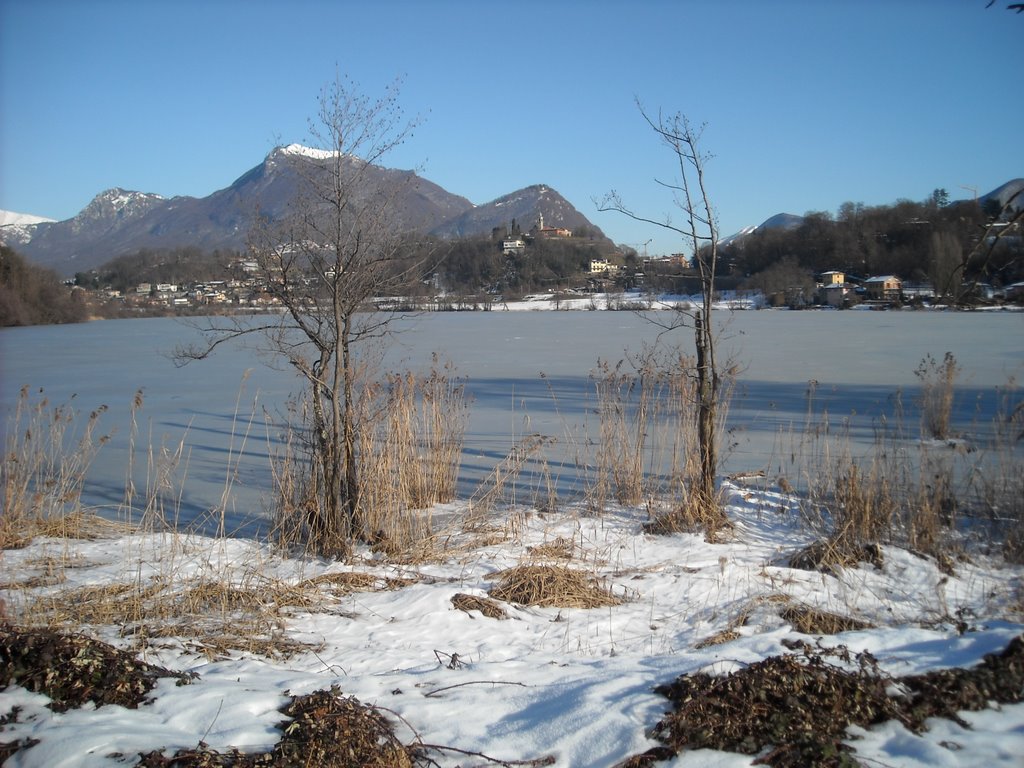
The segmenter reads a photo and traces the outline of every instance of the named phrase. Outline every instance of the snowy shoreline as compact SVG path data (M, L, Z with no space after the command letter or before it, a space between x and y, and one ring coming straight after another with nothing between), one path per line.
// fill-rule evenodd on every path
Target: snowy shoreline
M202 638L203 616L195 616L196 637L179 631L143 643L145 661L198 676L186 687L163 679L138 709L107 705L55 713L46 707L48 698L13 685L0 693L0 712L9 716L1 740L36 739L39 743L16 753L5 765L42 768L123 765L142 751L193 749L201 742L221 752L267 750L280 738L281 708L289 696L335 687L367 704L385 708L401 741L445 745L510 761L554 757L554 766L604 768L659 745L648 734L668 705L653 689L685 673L723 674L789 651L793 641L872 654L886 673L900 675L973 665L1024 632L1019 599L1024 570L979 555L958 563L952 576L930 559L885 546L881 568L865 564L829 574L788 568L784 558L807 542L793 498L727 481L725 498L733 530L728 540L711 545L698 535L651 536L642 532L643 511L621 507L596 517L571 506L548 513L517 507L489 520L487 534L453 530L437 555L419 563L395 564L364 548L350 563L290 557L256 541L161 533L102 537L91 540L39 538L23 549L4 551L5 597L12 618L65 595L122 584L184 590L195 584L227 584L243 590L274 583L282 601L269 634L281 644L309 644L292 656L266 657L230 647L217 653ZM1015 766L1024 749L1024 703L962 714L969 727L933 718L919 735L894 722L850 730L845 741L859 761L890 766ZM451 600L458 593L487 597L499 573L528 561L554 563L604 579L623 604L595 609L505 605L505 621L457 609ZM856 618L872 627L826 636L801 634L779 614L786 605L803 605ZM757 756L701 750L683 752L665 766L749 766ZM396 580L405 586L338 591L325 587L290 606L287 592L330 583L344 574L366 575L370 583ZM141 623L80 626L119 647L138 646ZM430 754L444 768L468 764L456 754ZM555 545L564 555L553 560L540 554ZM60 574L58 583L38 581L47 572ZM436 512L458 515L455 505Z

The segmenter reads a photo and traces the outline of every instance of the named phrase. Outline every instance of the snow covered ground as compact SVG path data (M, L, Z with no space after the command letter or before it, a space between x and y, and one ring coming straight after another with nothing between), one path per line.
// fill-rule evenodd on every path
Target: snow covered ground
M323 585L316 599L281 609L279 637L310 644L310 649L286 658L231 652L212 661L187 637L153 640L145 661L199 674L190 686L162 679L147 702L134 711L113 704L55 713L46 708L47 699L14 686L0 693L0 717L17 711L16 722L3 726L0 742L33 737L39 743L12 756L7 766L44 768L131 765L139 752L193 748L201 741L219 751L269 749L280 737L281 707L289 696L337 685L343 693L389 710L400 740L442 745L508 762L553 757L558 767L605 768L658 744L647 735L668 706L652 689L687 672L725 673L788 650L783 641L805 638L779 616L785 605L806 605L860 619L878 627L819 638L824 646L870 651L889 674L902 675L945 667L974 665L1024 631L1021 594L1024 571L976 555L946 575L931 560L886 547L881 570L866 564L834 575L789 569L784 560L810 541L792 500L770 488L725 484L732 530L729 540L710 545L697 535L650 536L642 532L643 510L619 509L594 517L570 506L547 513L526 509L507 510L470 533L454 527L438 540L437 556L415 564L395 564L365 550L351 563L289 558L256 541L152 533L87 540L44 539L2 554L3 597L14 617L42 606L51 593L119 583L186 585L199 582L279 586ZM963 715L971 728L935 718L920 736L895 723L850 731L848 742L862 764L874 766L1019 766L1024 750L1024 705L1009 705ZM556 562L606 580L623 604L593 609L503 605L510 618L503 621L453 607L456 593L486 597L498 572L519 564ZM347 572L409 580L398 589L332 592L324 575ZM666 766L749 766L756 757L699 750L681 754ZM501 764L454 752L430 753L441 767ZM129 625L89 627L122 648L131 645ZM458 519L459 507L434 510L437 519ZM705 644L730 629L735 640Z
M652 294L635 291L587 294L583 293L557 295L552 293L531 294L518 301L496 301L491 308L497 311L551 311L590 310L665 310L677 308L687 310L695 309L703 300L700 295ZM746 291L740 292L720 291L719 300L714 303L715 310L756 310L766 306L762 294Z

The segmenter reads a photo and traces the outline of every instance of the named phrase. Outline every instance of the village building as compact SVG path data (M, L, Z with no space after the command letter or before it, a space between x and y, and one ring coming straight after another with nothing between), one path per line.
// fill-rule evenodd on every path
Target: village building
M841 282L839 283L828 283L819 287L818 292L818 299L820 303L829 306L839 308L846 306L853 302L856 295L854 286L849 283Z
M832 270L821 273L820 278L820 282L823 286L836 285L841 285L846 283L846 274L841 271Z
M502 248L504 256L519 253L525 250L526 246L525 240L521 238L507 238L502 241Z
M872 277L867 279L864 284L868 297L873 300L884 300L889 301L901 299L902 285L902 281L897 276L890 275Z
M544 222L543 213L541 213L539 219L539 225L533 230L537 236L550 238L554 237L563 238L572 238L572 230L560 227L545 226Z

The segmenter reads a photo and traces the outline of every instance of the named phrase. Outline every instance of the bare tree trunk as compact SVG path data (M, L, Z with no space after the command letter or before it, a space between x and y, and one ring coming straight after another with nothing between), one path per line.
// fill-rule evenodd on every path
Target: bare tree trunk
M714 362L713 330L706 325L705 313L701 311L695 316L695 329L697 381L697 432L700 455L700 470L696 498L700 517L704 518L717 507L715 486L717 470L717 377Z
M340 438L340 446L344 459L344 478L346 527L350 538L366 538L367 534L359 517L359 466L356 451L356 419L354 402L354 364L352 360L347 328L350 320L344 321L340 354L343 378L343 411L339 416L342 427Z

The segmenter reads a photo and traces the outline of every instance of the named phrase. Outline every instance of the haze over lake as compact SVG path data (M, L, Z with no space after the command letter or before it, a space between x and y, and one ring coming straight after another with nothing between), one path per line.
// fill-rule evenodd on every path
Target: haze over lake
M270 369L252 346L223 347L209 359L178 368L167 356L176 345L194 339L197 332L178 319L105 320L78 325L0 329L0 399L5 427L21 386L44 390L53 405L73 401L86 414L102 404L109 406L100 426L115 433L94 464L83 500L114 512L123 500L130 458L130 405L139 389L145 402L136 419L134 482L139 490L154 482L160 451L184 446L172 502L179 522L190 522L224 503L230 528L267 513L271 483L269 459L284 405L301 383L292 371ZM983 438L1009 383L1024 374L1024 313L748 311L717 314L721 326L720 361L738 366L722 472L778 472L780 436L806 422L809 405L818 419L825 410L831 424L849 423L854 439L867 446L881 416L891 420L900 393L909 433L917 429L914 399L920 382L914 371L927 354L939 361L948 350L961 366L953 428ZM427 313L398 321L383 370L427 370L435 352L465 378L471 408L459 488L468 497L523 435L539 434L556 439L544 454L544 468L562 498L585 491L576 464L597 427L584 424L596 405L591 374L600 359L614 363L656 341L661 328L631 312L506 312ZM659 340L692 352L692 331L680 328ZM520 480L524 503L541 480L535 464Z

